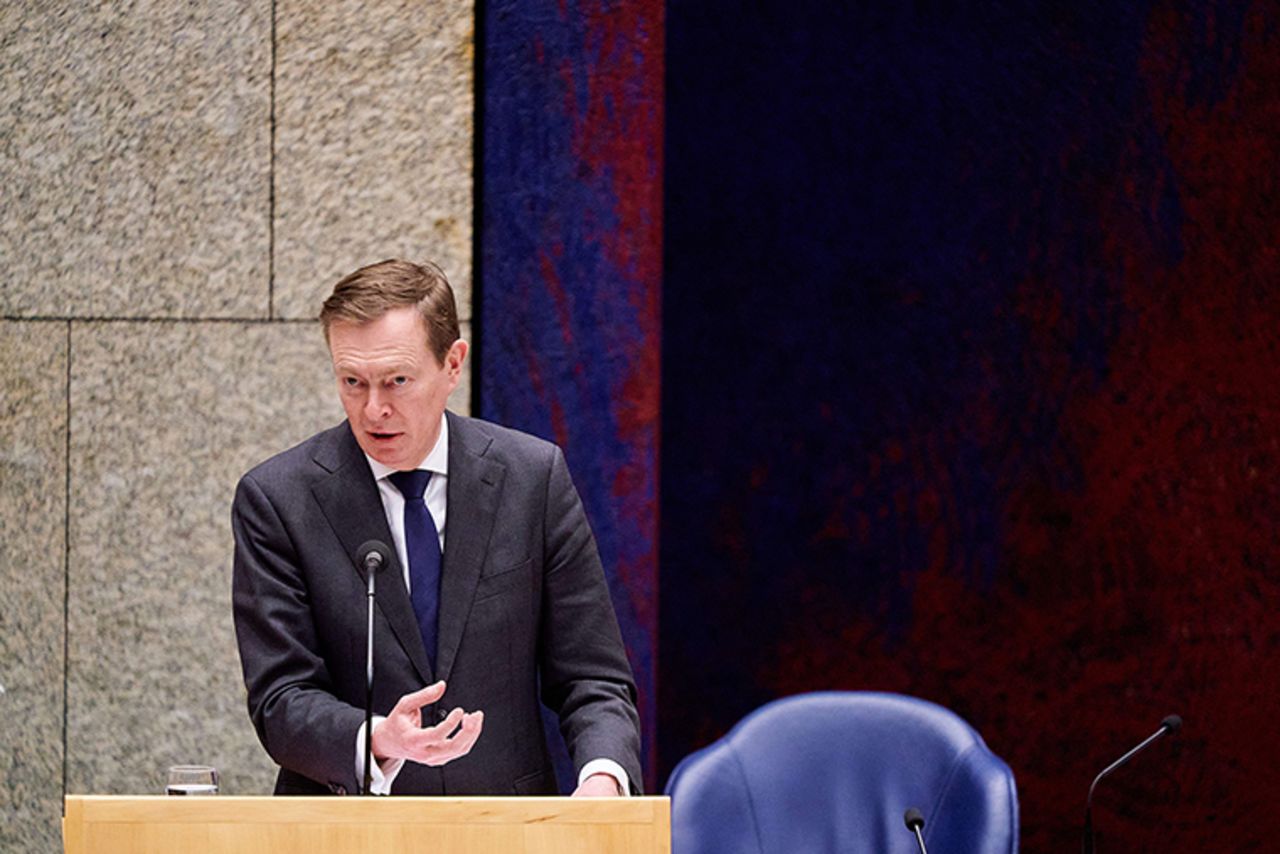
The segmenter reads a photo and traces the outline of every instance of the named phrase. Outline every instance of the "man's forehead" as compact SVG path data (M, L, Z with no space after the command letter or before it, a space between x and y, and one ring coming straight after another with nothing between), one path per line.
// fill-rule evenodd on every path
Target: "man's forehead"
M333 365L337 369L383 372L416 367L421 364L425 348L411 346L401 342L390 342L373 346L351 346L338 341L331 344L331 354Z
M371 354L341 351L334 351L332 358L334 365L348 365L355 366L384 367L398 365L414 365L420 363L421 359L417 358L412 354L391 353Z

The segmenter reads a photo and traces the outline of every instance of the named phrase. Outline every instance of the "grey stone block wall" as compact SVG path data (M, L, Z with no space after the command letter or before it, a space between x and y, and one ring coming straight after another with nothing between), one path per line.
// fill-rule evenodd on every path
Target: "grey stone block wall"
M206 761L220 768L225 793L267 793L275 775L248 722L230 615L230 500L236 481L251 465L342 418L315 312L334 280L357 266L395 255L441 262L458 291L465 336L470 332L473 8L471 2L307 4L288 0L65 6L10 2L0 18L0 260L0 698L0 852L59 852L62 795L69 793L160 793L169 764ZM450 404L468 411L469 372Z
M271 4L262 0L200 0L190 3L55 4L36 2L5 3L0 68L0 210L0 253L6 272L0 307L4 315L166 317L256 316L267 308L261 284L267 280L271 150Z
M63 765L65 554L68 324L56 322L0 323L0 685L5 686L0 698L0 851L58 851Z
M470 318L471 241L473 5L452 0L438 3L307 2L303 0L277 0L275 314L290 318L312 316L335 273L341 274L371 261L418 255L427 246L457 290L462 320Z

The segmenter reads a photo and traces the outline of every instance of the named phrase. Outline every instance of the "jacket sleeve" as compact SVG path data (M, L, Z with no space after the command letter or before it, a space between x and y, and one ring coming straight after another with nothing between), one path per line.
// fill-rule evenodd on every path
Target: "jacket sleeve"
M305 574L287 529L270 498L250 474L239 482L232 508L232 528L235 542L232 591L234 622L248 696L249 714L264 748L276 763L337 791L356 792L358 788L353 761L356 734L365 717L363 711L335 698L310 607Z
M573 484L561 450L554 448L548 474L544 524L543 618L539 638L539 662L544 703L559 715L561 729L577 772L591 759L604 758L614 760L628 773L633 793L640 794L641 782L639 720L636 704L636 689L596 545L578 493Z

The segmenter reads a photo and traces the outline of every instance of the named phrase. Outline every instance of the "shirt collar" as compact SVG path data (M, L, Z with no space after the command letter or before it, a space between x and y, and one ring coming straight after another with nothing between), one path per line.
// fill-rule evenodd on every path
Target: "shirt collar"
M442 413L440 432L435 444L424 460L419 463L415 468L446 476L448 472L448 463L449 429L447 416ZM398 470L386 465L365 454L366 459L376 480L381 480Z

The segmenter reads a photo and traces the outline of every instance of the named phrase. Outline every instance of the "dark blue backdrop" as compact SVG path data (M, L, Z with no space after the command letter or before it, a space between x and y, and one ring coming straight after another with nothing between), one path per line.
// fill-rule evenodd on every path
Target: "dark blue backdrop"
M821 688L874 688L910 692L956 708L1012 766L1019 780L1026 851L1075 848L1084 793L1094 773L1175 710L1188 721L1182 736L1112 780L1096 806L1101 840L1113 850L1266 850L1280 834L1273 713L1278 703L1280 567L1280 394L1276 393L1280 192L1280 12L1272 2L887 4L670 2L503 2L482 3L482 120L478 412L564 443L599 537L641 687L651 787L686 753L709 742L752 708L779 695Z
M669 3L667 37L659 745L662 771L770 698L817 688L896 689L948 704L970 719L1013 767L1021 788L1025 850L1070 850L1078 845L1083 800L1091 776L1176 710L1188 719L1185 733L1099 791L1098 827L1107 850L1261 850L1277 836L1275 766L1280 754L1261 708L1277 708L1280 691L1249 676L1280 664L1274 603L1279 585L1276 354L1280 21L1275 5L1216 3L765 4L763 8L704 1Z
M481 134L476 332L479 354L475 410L482 416L553 440L562 446L594 529L638 685L648 787L656 786L657 515L661 238L662 3L563 2L556 7L518 0L480 4ZM562 786L571 786L569 769L561 762Z

